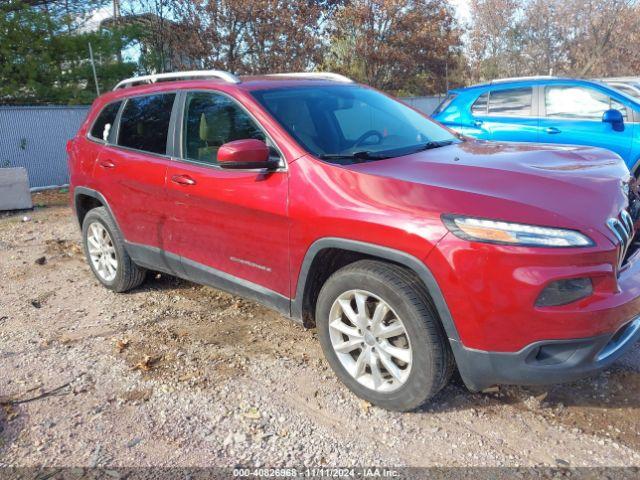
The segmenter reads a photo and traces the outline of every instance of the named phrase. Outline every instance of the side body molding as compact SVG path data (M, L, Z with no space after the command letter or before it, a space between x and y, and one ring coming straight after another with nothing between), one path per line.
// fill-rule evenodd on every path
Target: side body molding
M358 241L339 238L327 237L315 241L306 252L301 268L296 289L296 295L291 305L291 318L302 321L303 313L303 306L305 287L308 280L308 275L314 259L321 250L332 248L355 252L380 258L402 265L414 271L423 282L432 300L441 320L446 333L450 341L459 342L459 336L450 312L437 282L431 272L422 261L415 257L401 251L378 245Z

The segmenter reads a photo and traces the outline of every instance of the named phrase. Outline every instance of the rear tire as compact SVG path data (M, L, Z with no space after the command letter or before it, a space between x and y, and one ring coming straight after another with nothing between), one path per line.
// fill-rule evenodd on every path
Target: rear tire
M125 292L138 286L145 280L146 270L136 265L126 251L123 236L105 207L99 207L89 211L83 221L82 232L83 246L87 260L96 278L106 287L116 292Z
M407 411L415 409L429 400L447 384L455 367L452 353L445 333L425 290L413 273L400 266L371 260L361 260L336 271L326 282L320 292L316 306L316 320L320 342L327 360L342 382L358 396L388 410Z

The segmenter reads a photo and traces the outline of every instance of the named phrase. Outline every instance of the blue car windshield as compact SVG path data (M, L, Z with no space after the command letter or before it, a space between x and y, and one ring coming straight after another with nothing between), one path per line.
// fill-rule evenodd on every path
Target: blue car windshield
M405 105L374 90L354 85L328 85L253 91L252 95L298 143L315 156L326 159L347 159L372 160L409 154L423 149L440 147L459 141L452 133Z

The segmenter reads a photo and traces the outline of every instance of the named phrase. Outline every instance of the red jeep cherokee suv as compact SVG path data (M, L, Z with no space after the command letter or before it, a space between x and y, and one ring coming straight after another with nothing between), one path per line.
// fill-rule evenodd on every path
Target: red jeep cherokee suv
M634 226L638 208L624 163L614 153L594 148L490 143L461 138L409 107L377 91L335 74L289 74L239 78L226 72L208 71L140 77L121 82L114 91L97 98L87 119L68 146L73 200L89 264L101 283L119 293L142 283L147 269L164 272L254 299L307 326L316 325L325 356L340 379L359 396L388 409L409 410L421 405L446 385L455 367L468 387L476 391L495 384L538 384L572 380L609 366L640 337L640 265Z

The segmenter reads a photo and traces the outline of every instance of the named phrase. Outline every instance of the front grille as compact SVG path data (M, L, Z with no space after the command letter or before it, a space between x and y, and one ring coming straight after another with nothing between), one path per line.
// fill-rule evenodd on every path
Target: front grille
M624 209L617 218L610 218L607 222L607 226L615 236L619 243L618 254L618 266L622 267L628 258L629 250L633 242L635 234L634 223L630 214Z

